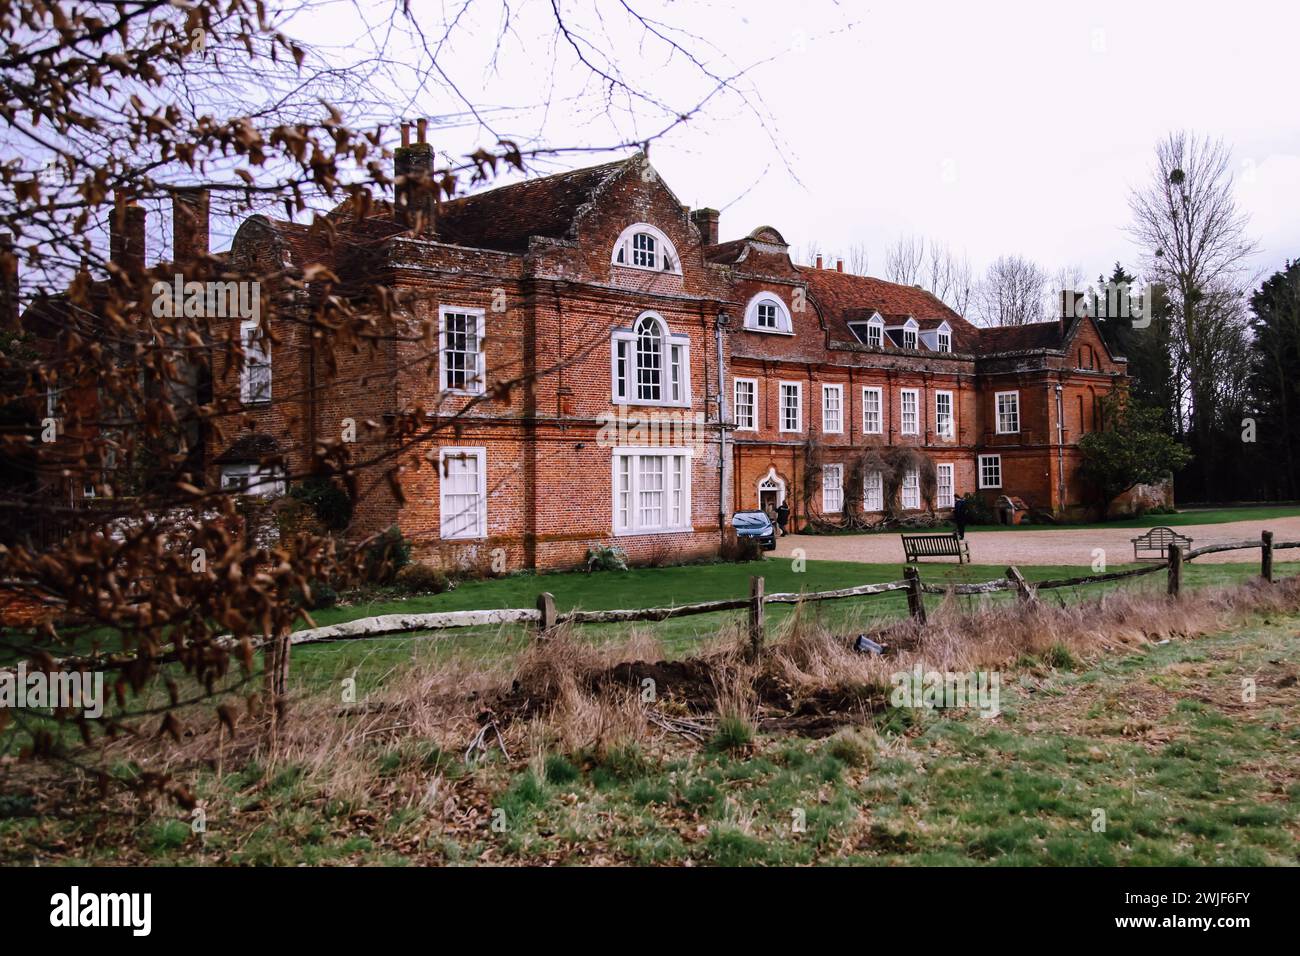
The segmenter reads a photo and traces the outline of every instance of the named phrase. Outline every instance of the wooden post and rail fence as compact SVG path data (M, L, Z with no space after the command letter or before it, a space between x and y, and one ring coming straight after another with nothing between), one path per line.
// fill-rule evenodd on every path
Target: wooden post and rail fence
M668 607L623 609L558 611L553 594L541 592L535 608L515 608L384 615L294 632L288 636L288 645L341 641L408 633L436 632L449 629L516 624L532 624L539 639L544 639L560 625L654 622L695 615L738 610L747 610L747 651L757 657L765 642L765 607L769 604L800 604L905 592L910 617L920 625L926 624L925 595L979 595L1010 591L1025 605L1037 605L1039 592L1138 577L1166 570L1168 595L1176 597L1181 593L1183 564L1205 554L1257 548L1261 550L1260 577L1270 583L1274 580L1273 561L1275 550L1300 549L1300 541L1274 542L1272 532L1263 531L1261 540L1210 545L1185 552L1176 544L1169 544L1165 560L1134 569L1029 583L1015 566L1009 567L1005 577L983 582L942 586L923 583L915 566L904 567L904 579L819 592L766 592L763 576L752 576L748 597L728 598ZM119 654L90 658L69 658L51 662L50 666L79 670L97 670L123 667L135 660L134 655ZM153 658L158 664L176 659L173 651ZM233 648L237 642L231 636L217 639ZM265 639L256 646L272 643Z

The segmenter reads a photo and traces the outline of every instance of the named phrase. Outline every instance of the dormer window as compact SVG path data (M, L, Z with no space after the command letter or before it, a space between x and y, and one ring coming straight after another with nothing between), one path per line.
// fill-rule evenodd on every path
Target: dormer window
M884 323L879 313L874 313L869 320L849 322L850 330L860 343L873 348L881 348L884 340Z
M751 299L746 309L744 325L746 329L774 333L793 334L790 313L783 300L774 293L768 292L760 292Z
M904 322L886 327L886 331L890 334L891 341L902 349L915 350L919 348L920 335L919 330L919 324L914 317L908 316Z
M662 231L647 223L638 223L624 230L615 245L611 260L613 264L644 270L680 274L680 262L673 244Z
M937 351L948 353L952 352L951 337L951 333L942 329L938 332L937 339Z

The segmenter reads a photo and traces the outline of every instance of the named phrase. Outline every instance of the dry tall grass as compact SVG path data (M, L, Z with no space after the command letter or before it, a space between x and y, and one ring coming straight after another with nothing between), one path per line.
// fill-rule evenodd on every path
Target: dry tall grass
M416 756L406 786L410 803L438 803L446 792L442 775L452 762L462 762L471 741L480 739L486 751L504 750L513 766L531 762L540 778L548 752L603 754L624 744L655 745L668 731L649 714L701 717L700 706L719 717L738 717L751 726L760 713L794 713L802 700L852 689L860 699L888 686L890 674L922 664L923 669L960 672L1012 669L1022 657L1064 648L1081 661L1165 639L1188 639L1228 629L1254 617L1300 610L1300 578L1273 585L1253 584L1188 592L1175 601L1151 592L1117 592L1071 606L994 604L972 607L951 598L933 609L925 628L908 621L860 620L860 628L828 628L807 609L798 609L774 634L758 664L745 662L747 636L739 625L725 628L686 661L661 663L662 650L649 632L639 632L620 642L593 644L566 627L532 646L518 660L489 663L454 658L413 665L363 704L346 706L322 697L299 700L271 746L250 721L231 741L215 730L198 730L178 744L151 739L118 744L119 752L163 772L256 760L269 767L290 764L300 769L302 784L332 799L360 801L377 786L375 764L387 754ZM884 657L854 653L850 637L862 630L889 647ZM666 674L647 701L640 673Z

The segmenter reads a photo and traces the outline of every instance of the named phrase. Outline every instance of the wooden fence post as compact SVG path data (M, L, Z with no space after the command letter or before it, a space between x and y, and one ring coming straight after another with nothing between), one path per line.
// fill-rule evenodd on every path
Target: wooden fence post
M1273 532L1265 530L1261 535L1261 578L1269 583L1273 583Z
M1180 592L1183 557L1182 551L1177 543L1169 543L1168 548L1168 594L1172 596L1178 596Z
M904 577L909 584L908 595L908 604L910 616L923 626L927 622L922 586L918 568L914 566L906 566L904 570Z
M761 576L751 576L750 601L748 612L748 620L750 649L750 656L752 660L758 660L761 653L765 638L764 630L765 626L764 600L765 590L765 579Z
M1013 585L1020 601L1036 605L1038 598L1020 571L1014 566L1009 566L1007 570L1007 578Z
M542 592L537 599L537 607L541 614L538 624L538 638L545 638L556 625L558 616L554 596L549 592Z

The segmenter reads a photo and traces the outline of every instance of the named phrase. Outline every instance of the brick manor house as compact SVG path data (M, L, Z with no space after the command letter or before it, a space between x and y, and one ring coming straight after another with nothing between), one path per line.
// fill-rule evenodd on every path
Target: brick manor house
M420 409L434 436L389 448L373 426L358 438L357 460L379 451L392 456L362 476L354 521L359 534L397 525L428 560L475 559L503 547L513 569L577 566L594 543L616 544L634 561L716 555L733 511L787 502L795 528L948 511L955 497L975 491L993 503L1004 494L1061 517L1082 511L1088 493L1079 476L1078 438L1098 425L1099 399L1125 380L1125 359L1112 354L1089 317L1002 328L977 328L922 289L844 273L840 263L797 266L779 230L763 225L741 238L719 242L719 212L685 207L640 153L629 159L509 185L414 210L399 191L396 205L379 204L362 220L346 205L331 214L332 231L256 216L241 224L229 254L238 264L293 270L324 263L347 285L383 284L408 306L409 331L430 320L438 338L386 334L328 366L296 323L282 321L268 346L245 321L245 368L238 381L215 382L244 404L243 429L212 449L212 479L259 494L281 491L280 469L301 473L317 440L338 434L341 421L382 422L398 410ZM433 170L433 151L423 140L397 150L397 173L415 178ZM678 423L680 432L610 427L619 419ZM401 501L387 478L400 467Z

